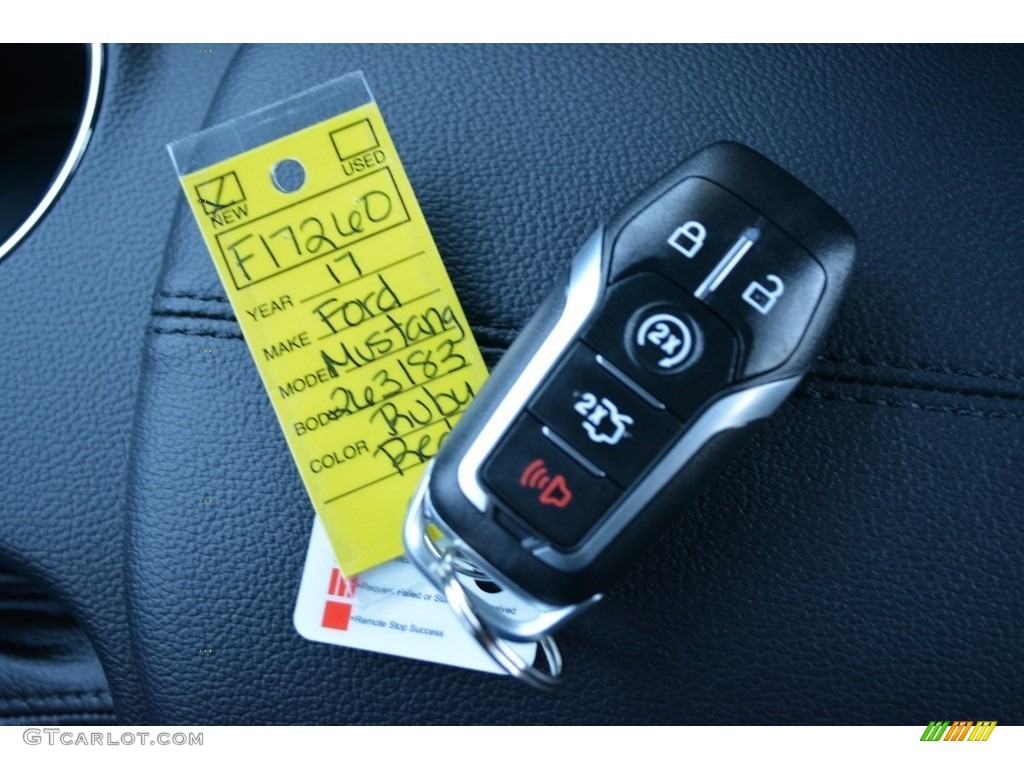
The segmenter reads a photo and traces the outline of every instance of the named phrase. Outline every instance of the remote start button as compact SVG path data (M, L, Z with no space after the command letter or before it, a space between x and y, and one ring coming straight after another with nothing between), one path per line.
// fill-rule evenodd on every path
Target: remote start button
M556 374L547 382L529 405L531 412L582 455L624 488L630 485L668 444L682 424L647 394L640 394L635 383L625 381L600 363L594 352L584 344L577 344Z
M688 421L725 382L730 382L738 345L734 332L702 302L659 275L643 273L625 279L612 286L602 310L583 331L584 340L627 378L662 404L683 422Z
M699 355L699 337L696 331L691 329L692 323L682 310L672 305L658 305L641 310L635 317L626 339L626 345L630 355L641 367L653 373L672 374L682 371Z

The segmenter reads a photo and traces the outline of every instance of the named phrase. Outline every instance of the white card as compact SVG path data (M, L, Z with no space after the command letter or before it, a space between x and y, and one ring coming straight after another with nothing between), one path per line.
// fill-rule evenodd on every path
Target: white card
M299 634L309 640L496 673L505 673L463 627L443 597L406 558L402 557L347 579L342 577L325 531L318 517L314 517L309 546L294 614L294 625ZM490 595L472 586L464 586L504 612L513 614L530 608L515 601L506 592ZM530 664L537 651L534 643L511 643L512 647Z

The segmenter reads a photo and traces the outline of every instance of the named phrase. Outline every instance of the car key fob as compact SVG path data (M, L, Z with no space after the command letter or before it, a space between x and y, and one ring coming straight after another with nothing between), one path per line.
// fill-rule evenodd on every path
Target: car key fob
M813 192L766 158L737 143L718 143L685 161L596 231L572 261L567 278L549 296L498 365L431 464L411 505L404 535L408 554L441 590L475 636L508 671L544 688L558 671L539 672L512 654L504 640L541 639L597 599L669 518L685 514L687 504L753 423L772 414L806 374L836 311L854 261L854 235L848 224ZM498 611L463 584L467 576L488 579L515 596L520 609ZM561 667L554 644L543 646L551 668Z

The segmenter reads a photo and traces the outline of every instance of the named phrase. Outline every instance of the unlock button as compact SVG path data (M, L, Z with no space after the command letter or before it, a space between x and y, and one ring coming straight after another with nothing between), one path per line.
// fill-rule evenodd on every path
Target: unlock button
M707 297L707 304L734 328L741 337L743 349L739 378L749 378L776 368L787 360L804 335L825 287L825 273L815 259L776 227L768 225L743 259Z

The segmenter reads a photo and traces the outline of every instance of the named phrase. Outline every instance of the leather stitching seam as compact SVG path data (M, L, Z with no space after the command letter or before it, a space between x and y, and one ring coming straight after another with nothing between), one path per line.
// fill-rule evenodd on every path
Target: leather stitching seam
M938 412L952 415L1011 420L1016 421L1024 421L1024 415L1002 411L990 411L967 408L961 408L916 402L911 400L903 400L892 398L870 398L846 394L826 393L809 388L796 392L797 397L847 403L904 408L929 412Z
M889 368L919 372L976 377L1010 382L1024 383L1024 373L995 371L963 367L965 368L910 361L896 361L855 354L847 356L824 354L817 358L823 361L841 364L853 364L866 367ZM229 305L228 299L219 296L176 292L159 291L157 295L166 298L188 299ZM479 330L517 333L520 329L496 325L474 325ZM173 312L166 310L158 310L154 314L186 318L211 319L204 316L199 316L184 312ZM213 317L212 319L236 320L233 316Z
M20 696L4 696L4 701L24 703L35 702L44 703L58 701L91 699L103 702L110 702L109 692L104 690L96 690L94 691L88 691L42 694L32 694Z

